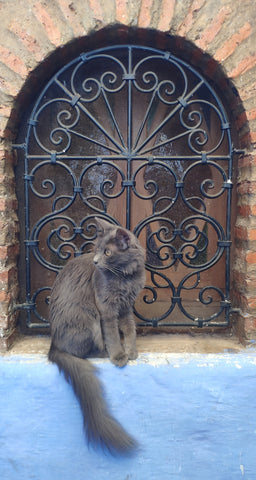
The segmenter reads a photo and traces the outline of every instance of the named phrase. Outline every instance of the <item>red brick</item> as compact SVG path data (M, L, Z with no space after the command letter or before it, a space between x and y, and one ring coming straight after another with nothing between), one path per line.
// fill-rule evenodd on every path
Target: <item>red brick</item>
M247 217L250 216L251 212L251 207L248 205L241 205L239 206L238 207L238 214L243 217Z
M56 24L51 17L51 15L44 4L43 4L39 1L37 1L34 5L34 14L43 27L48 37L52 44L59 46L61 43L61 37L62 39L61 33Z
M42 60L44 56L44 52L42 48L36 38L28 34L27 31L22 28L16 20L15 20L10 24L9 28L18 38L29 52L32 54L37 61L41 61Z
M0 105L0 114L5 117L8 118L11 116L11 109L12 107L10 106Z
M2 212L10 210L14 210L16 211L18 206L17 201L16 199L12 198L4 197L0 197L0 212Z
M228 72L229 77L234 78L238 77L239 76L247 71L251 69L255 66L256 60L256 54L252 55L251 55L245 58L232 70Z
M185 46L185 38L184 38L180 36L176 36L174 42L175 40L175 48L176 46L177 50L184 51L186 47Z
M5 65L23 78L26 78L28 74L28 70L22 59L17 56L7 48L3 46L0 45L0 54L1 60Z
M252 143L256 143L256 131L251 131L250 134L251 139Z
M256 164L256 156L252 155L244 155L238 158L238 169L245 168L251 167L251 166Z
M116 20L122 23L127 23L128 19L127 10L127 0L116 0Z
M6 140L10 140L10 141L14 140L15 136L14 132L10 129L5 127L4 128L0 130L0 137L1 137Z
M246 261L250 264L256 264L256 252L250 251L246 254Z
M181 36L185 36L187 33L192 27L194 22L194 18L198 11L199 12L201 11L200 10L206 2L206 0L193 0L190 6L187 14L185 18L179 26L177 30L176 34Z
M158 34L156 37L156 48L163 49L161 50L165 50L169 48L170 48L168 43L166 35L164 35Z
M0 260L1 260L7 257L8 247L7 245L3 246L0 246Z
M19 90L20 89L18 85L12 81L10 81L6 79L0 78L0 86L1 90L12 97L14 97L18 94Z
M243 128L242 127L247 121L247 115L245 111L244 111L238 115L237 116L235 120L237 129Z
M171 23L174 13L174 11L176 0L162 0L161 5L160 19L158 25L158 29L161 31L167 31L170 29Z
M12 162L13 157L13 153L4 148L0 148L0 163L5 161L9 162L10 159L11 161Z
M240 240L247 240L248 238L248 232L246 227L238 226L236 226L234 230L235 232L235 237Z
M5 290L0 290L0 303L6 302L8 300L8 296L7 292L3 291Z
M222 62L227 58L232 55L236 49L241 43L244 40L251 34L252 30L252 29L251 25L247 22L240 28L240 30L232 35L216 52L214 56L214 57L217 61Z
M13 332L8 332L5 337L0 337L0 351L5 352L8 350L15 341L17 336L17 334L15 330L11 331Z
M201 49L197 48L195 48L192 53L191 61L193 64L194 65L198 65L200 62L204 54L204 53Z
M213 59L209 59L206 65L205 71L204 74L213 79L214 75L219 67L217 62Z
M247 333L251 333L251 332L255 331L256 327L256 319L255 317L251 318L249 317L245 317L244 322L245 326L245 330Z
M153 4L153 0L141 0L141 2L138 20L138 26L141 27L145 28L149 27L149 26L151 22L151 9Z
M229 6L225 6L220 9L220 10L217 15L214 19L209 26L204 29L200 36L200 39L195 42L198 47L204 50L206 50L208 46L214 39L222 27L223 24L232 11L230 7Z
M248 232L248 239L253 241L256 240L256 230L254 227L253 229L249 229Z
M76 9L76 5L74 2L70 2L70 0L58 0L58 3L62 11L64 16L67 20L70 26L71 26L75 36L78 37L84 35L84 28L80 22L80 17L77 13Z
M242 100L243 101L247 100L251 98L254 98L256 93L256 82L251 82L250 84L245 87L242 85L239 89L239 93Z
M8 269L6 269L1 271L0 272L0 282L7 284L9 276L9 272Z
M249 309L256 309L256 297L250 297L248 300L248 305Z
M6 259L8 257L12 260L14 260L18 254L19 252L19 243L12 245L6 245L0 246L0 260Z
M100 0L89 0L89 2L93 15L94 18L103 22L104 21L104 17L101 5L99 1Z
M246 133L241 135L240 133L238 134L240 143L240 147L243 148L250 148L251 146L252 141L252 137L250 132L248 132Z

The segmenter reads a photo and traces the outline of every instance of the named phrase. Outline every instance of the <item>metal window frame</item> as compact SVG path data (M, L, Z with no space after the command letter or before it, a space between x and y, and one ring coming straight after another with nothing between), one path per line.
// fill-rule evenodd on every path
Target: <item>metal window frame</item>
M75 255L83 254L85 246L92 243L95 238L93 227L93 215L99 215L114 223L119 223L108 212L106 199L117 199L126 192L126 228L130 229L132 194L141 199L152 199L152 214L138 223L133 232L139 237L142 231L152 222L158 222L159 228L154 234L161 246L153 253L162 261L162 248L167 245L170 249L167 256L171 263L182 262L187 268L188 273L176 288L165 272L166 267L156 268L147 261L146 267L151 277L151 285L147 285L143 301L148 305L157 302L158 289L169 288L169 307L164 313L153 318L147 318L135 308L134 312L141 326L170 326L225 327L229 325L231 311L230 288L231 206L233 178L233 157L236 152L233 146L229 121L221 101L212 87L203 76L187 63L168 52L143 46L131 45L120 45L97 50L82 54L59 70L43 89L35 103L28 121L23 141L19 141L12 146L18 151L19 165L16 182L20 182L21 170L24 181L24 191L19 194L24 208L25 223L22 235L26 290L25 297L17 307L26 313L26 326L28 330L48 329L49 323L37 310L37 296L45 293L46 304L51 285L47 285L33 292L31 288L31 256L46 269L58 273L61 266L50 262L44 258L40 249L39 234L43 226L55 217L62 218L65 225L67 209L78 196L93 212L77 224L73 222L73 233L68 241L62 238L61 229L53 233L59 237L60 245L54 253L66 262L71 254L61 254L61 243L69 244ZM218 239L215 256L201 265L194 264L183 253L183 246L177 250L171 247L172 241L178 237L188 244L184 231L186 218L179 226L164 217L165 211L173 207L179 195L191 212L190 221L203 218L216 233ZM38 170L45 165L59 165L68 171L74 185L73 192L65 208L58 208L57 204L65 195L54 200L51 211L31 226L30 215L32 194L43 200L54 196L55 186L53 179L45 178L41 188L46 188L46 193L38 192L34 186L34 180ZM204 306L212 303L211 291L219 296L218 310L208 318L195 317L183 308L182 293L190 288L185 285L191 276L195 276L194 287L198 287L201 273L215 265L225 254L225 288L223 292L212 284L201 289L198 300ZM192 200L184 195L184 186L189 169L206 164L218 170L223 179L220 191L210 196L205 187L206 178L200 185L201 195L200 208L194 206ZM84 194L82 180L88 169L111 164L121 179L121 188L119 192L109 193L113 187L110 179L105 178L101 185L97 208ZM153 165L161 168L173 177L176 190L175 197L157 197L158 186L154 179L144 185L149 194L143 194L136 190L136 177L142 169ZM61 99L74 111L75 119L63 118L64 109L58 113L58 126L50 132L51 147L42 144L38 132L42 111ZM132 101L134 90L152 94L135 142L132 135L133 105ZM127 101L127 139L120 129L108 97L125 88ZM98 78L85 78L83 86L78 91L75 83L77 74L81 68L95 60L117 65L114 70L107 70ZM145 69L140 75L138 71L148 62L150 66L153 62L165 62L168 67L175 69L183 84L182 94L175 98L175 92L180 88L169 78L159 81L157 72ZM169 113L143 142L141 133L148 121L151 107L156 99L169 107ZM208 138L203 126L204 117L203 108L214 111L219 121L219 137L216 145L207 148ZM208 213L203 199L216 198L225 193L226 222L224 226ZM100 95L104 100L116 137L110 135L108 128L92 115L89 107ZM172 139L167 138L153 146L148 144L157 134L176 115L184 131ZM107 146L96 139L91 139L75 130L82 114L89 119L109 142ZM92 141L103 154L97 155L82 154L69 155L73 135L81 137L81 141ZM159 154L159 149L183 137L191 152L186 155L164 156ZM211 102L197 96L197 104L201 102L202 109L194 110L189 122L184 121L183 114L201 88L208 92ZM80 178L76 178L66 163L72 158L85 163ZM188 321L172 322L165 320L177 307ZM187 162L188 166L180 179L171 162ZM52 87L59 89L61 96L44 101ZM207 236L201 231L196 231L197 240L206 238L203 250L207 245ZM82 248L77 248L74 240L77 235L84 239ZM219 147L225 141L227 146L225 154L219 154ZM194 258L200 254L198 247L194 247ZM49 249L53 235L52 231L47 240ZM126 161L126 172L118 165ZM158 208L161 201L165 201L165 209ZM193 77L193 88L190 87L189 75ZM37 151L31 151L32 138ZM138 170L134 169L134 163L139 160ZM153 249L148 239L147 244L148 250ZM67 71L69 77L67 81L63 80ZM117 70L121 71L121 77L117 78ZM165 283L164 288L160 283L161 278ZM224 312L224 320L218 320ZM64 136L68 142L64 146ZM221 162L227 166L222 169Z

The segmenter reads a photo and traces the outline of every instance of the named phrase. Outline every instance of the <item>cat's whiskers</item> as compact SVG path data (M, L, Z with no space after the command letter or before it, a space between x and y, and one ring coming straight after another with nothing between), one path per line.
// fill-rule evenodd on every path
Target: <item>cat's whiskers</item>
M110 267L109 265L106 265L106 269L118 277L123 277L124 275L122 271L122 270L115 266Z

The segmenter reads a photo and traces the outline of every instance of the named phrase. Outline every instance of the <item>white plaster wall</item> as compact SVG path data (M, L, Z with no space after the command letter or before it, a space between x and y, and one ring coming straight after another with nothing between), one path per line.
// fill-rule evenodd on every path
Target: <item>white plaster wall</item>
M107 361L96 361L101 379L105 386L107 399L115 416L140 442L140 451L132 458L114 458L102 452L87 448L82 428L82 421L79 407L71 389L54 365L48 363L45 355L33 355L7 356L0 358L0 480L97 480L198 480L202 479L227 480L247 479L252 480L256 478L256 460L255 456L256 438L256 354L254 350L248 349L239 353L225 354L141 354L139 360L119 370Z

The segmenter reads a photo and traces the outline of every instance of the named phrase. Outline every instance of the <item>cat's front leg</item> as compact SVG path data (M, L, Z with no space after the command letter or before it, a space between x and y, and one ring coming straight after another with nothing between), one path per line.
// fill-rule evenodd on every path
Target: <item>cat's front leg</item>
M132 312L128 312L130 313L122 317L119 321L119 328L122 333L123 333L124 339L124 347L125 351L128 356L128 359L133 360L137 358L138 357L138 353L136 347L136 328L135 323Z
M114 317L109 318L109 316L105 314L102 319L102 327L105 345L109 355L111 362L117 366L122 367L127 364L128 358L128 354L124 350L121 344L120 336L117 319Z

